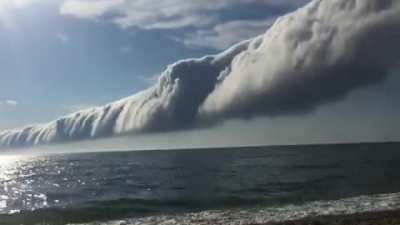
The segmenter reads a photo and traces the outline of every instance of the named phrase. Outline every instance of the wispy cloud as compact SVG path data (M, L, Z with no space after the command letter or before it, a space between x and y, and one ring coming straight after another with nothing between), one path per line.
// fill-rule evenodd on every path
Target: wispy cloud
M56 34L56 36L62 44L67 44L70 40L69 36L66 34L62 32L60 32Z
M9 1L11 2L17 7L22 7L30 5L34 3L36 3L41 1L43 0L11 0L13 1Z
M151 76L147 76L141 75L136 76L139 81L147 85L151 85L157 82L157 81L160 76L160 74L155 74Z
M7 9L15 8L19 8L23 7L28 6L34 3L38 3L42 1L40 0L2 0L0 3L0 9L2 9L9 8Z
M190 33L181 38L179 37L174 37L174 41L175 40L184 44L190 47L205 47L212 48L220 50L224 49L230 46L235 43L248 39L260 34L264 33L266 29L272 25L276 18L270 18L272 19L260 20L243 20L231 21L224 23L218 24L212 29L204 29L198 30L194 33Z
M18 105L19 103L17 101L13 100L3 100L5 101L0 101L0 106L9 106L14 107Z
M122 5L125 2L122 0L95 0L91 1L83 0L66 0L62 5L60 10L61 14L66 15L72 15L79 18L95 18L104 14Z
M61 108L65 111L67 112L65 113L70 113L83 110L96 107L96 105L94 104L72 104L70 105L61 105Z
M211 0L192 1L182 0L147 0L143 1L105 0L67 0L61 5L60 12L63 15L72 16L83 19L87 19L104 20L115 24L124 29L135 27L142 29L152 30L156 29L171 30L179 29L183 31L173 37L173 40L191 47L205 47L221 50L237 42L263 33L273 20L265 17L275 17L281 14L290 9L295 9L310 0L221 0L217 1ZM222 19L221 14L228 11L232 12L236 11L239 16L242 8L246 8L251 6L264 8L266 13L261 18L256 15L245 20L227 17ZM121 52L128 52L125 49Z
M217 1L211 0L194 1L178 0L157 0L135 1L113 0L67 0L61 5L60 14L74 16L78 18L87 18L94 19L108 14L113 22L124 28L135 26L144 29L174 29L186 27L201 27L219 22L218 11L252 3L256 3L268 7L297 6L309 0L286 1L258 0L221 0Z
M109 13L114 13L112 21L124 28L134 26L146 29L170 29L191 26L200 26L211 22L208 11L214 11L221 8L227 7L229 3L238 0L224 0L216 2L210 0L198 1L170 0L148 0L144 1L102 0L84 1L86 0L67 0L62 5L60 11L62 15L71 15L80 18L89 18L94 19Z
M121 46L119 50L120 50L120 52L124 54L128 54L132 52L133 51L132 46L127 45L125 46Z
M14 31L20 29L17 22L17 15L16 10L17 11L24 8L38 4L45 4L50 2L46 0L0 0L0 24L2 25L8 30Z

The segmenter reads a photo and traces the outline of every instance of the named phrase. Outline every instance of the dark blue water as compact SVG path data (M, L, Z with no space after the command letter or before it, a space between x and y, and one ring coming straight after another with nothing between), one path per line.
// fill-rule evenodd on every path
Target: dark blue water
M86 222L119 218L226 208L245 207L274 206L318 200L328 200L363 195L396 192L400 192L400 145L393 143L381 144L332 145L318 146L299 146L217 149L95 153L31 156L0 156L0 224L27 224L44 221L50 224L63 224L69 222Z

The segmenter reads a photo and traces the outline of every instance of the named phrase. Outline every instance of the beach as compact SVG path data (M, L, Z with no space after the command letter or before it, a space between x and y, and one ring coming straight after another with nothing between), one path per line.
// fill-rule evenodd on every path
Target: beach
M400 224L400 210L392 210L390 211L374 212L360 213L362 214L345 215L327 216L311 217L299 220L282 222L276 223L268 223L264 225L396 225Z

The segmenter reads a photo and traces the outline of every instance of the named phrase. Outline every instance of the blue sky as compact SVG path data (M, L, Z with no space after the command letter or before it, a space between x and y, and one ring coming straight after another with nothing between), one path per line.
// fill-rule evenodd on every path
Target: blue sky
M210 0L196 1L174 0L137 0L133 1L115 0L56 0L7 0L0 3L0 129L6 129L44 122L83 108L104 104L140 91L153 83L156 76L169 64L181 59L216 53L234 43L264 32L278 16L294 10L308 1L270 0ZM268 118L260 118L253 121L234 121L213 129L209 135L220 132L234 139L240 133L235 133L238 127L254 132L263 133L295 126L292 139L297 136L297 142L325 140L330 141L332 126L339 125L347 132L355 128L360 135L356 139L380 140L385 139L396 139L397 135L392 134L382 135L383 130L397 132L399 127L392 122L400 110L395 100L400 94L397 87L400 82L394 75L387 82L355 93L342 102L325 107L310 115L274 119ZM321 137L317 140L297 134L303 129L316 129ZM372 133L363 133L365 127L381 124L382 129ZM265 137L251 137L250 144L265 143ZM275 132L268 141L286 142L278 137L281 133ZM319 125L324 122L328 123L326 127ZM344 137L332 138L340 141ZM305 124L309 124L309 128L304 128Z

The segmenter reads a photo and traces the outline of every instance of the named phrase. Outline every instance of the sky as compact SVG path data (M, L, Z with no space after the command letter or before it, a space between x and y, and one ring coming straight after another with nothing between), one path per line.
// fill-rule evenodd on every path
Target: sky
M6 130L50 121L75 111L105 104L133 94L151 86L168 65L182 59L197 57L217 53L240 41L262 34L282 15L293 11L306 4L306 0L291 1L285 0L207 0L197 1L175 0L42 0L5 0L0 2L0 119L0 130ZM268 117L262 115L249 119L229 119L218 125L207 128L141 135L117 142L107 139L110 146L119 143L124 146L158 148L166 147L248 145L373 141L400 140L400 123L397 117L400 111L397 101L400 97L398 71L394 69L385 81L362 88L358 88L341 100L319 107L311 113Z

